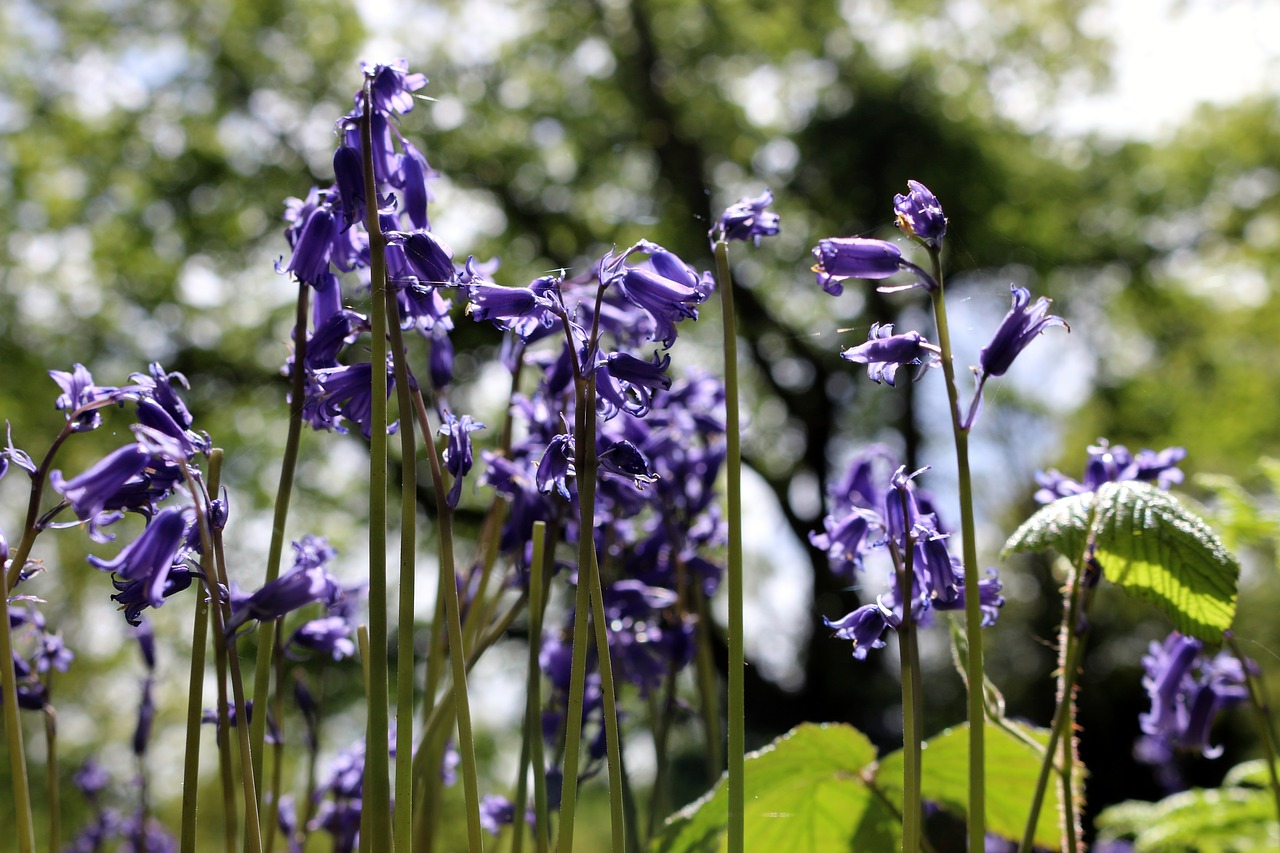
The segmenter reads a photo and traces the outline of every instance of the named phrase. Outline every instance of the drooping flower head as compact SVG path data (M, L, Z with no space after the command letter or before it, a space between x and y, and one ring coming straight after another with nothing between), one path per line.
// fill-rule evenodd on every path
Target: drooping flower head
M934 250L940 247L946 232L947 219L937 198L927 187L915 180L908 180L909 193L895 195L894 204L897 226L908 236L917 238Z
M844 351L841 356L851 362L868 365L868 376L878 384L884 382L893 387L898 366L907 365L921 365L918 375L922 375L925 369L935 363L940 348L928 342L917 330L897 335L893 334L893 324L873 323L867 342Z
M89 431L97 428L102 422L99 409L117 400L119 388L96 386L90 373L82 364L76 363L71 372L50 370L49 374L63 391L54 404L58 410L66 411L69 421L77 410L81 414L75 415L73 429L78 432Z
M1040 487L1034 499L1041 503L1049 503L1059 498L1096 490L1104 483L1134 480L1156 483L1163 490L1183 481L1183 472L1177 467L1187 454L1184 447L1170 447L1158 452L1146 448L1133 455L1124 445L1112 445L1103 437L1097 443L1087 448L1088 457L1083 482L1079 482L1054 469L1036 473L1036 481Z
M1140 757L1164 757L1174 750L1196 751L1209 758L1217 757L1224 749L1209 743L1210 729L1218 713L1247 699L1246 674L1240 660L1225 652L1211 658L1203 654L1203 642L1174 631L1161 643L1152 642L1148 655L1143 658L1145 674L1142 682L1151 700L1151 709L1138 717L1146 739L1137 751ZM1244 665L1257 668L1251 660Z
M708 299L715 286L710 273L700 274L677 256L660 246L647 240L641 240L620 254L609 252L599 263L598 278L602 286L617 289L626 300L640 309L653 322L648 337L668 348L673 345L676 337L675 323L685 319L697 319L697 305ZM637 255L647 256L638 262L629 260Z
M476 421L469 415L463 415L459 418L446 410L444 416L444 422L439 429L440 434L448 437L448 442L443 454L445 467L454 477L453 485L446 497L447 504L455 509L460 498L463 478L471 470L473 463L471 432L485 428L485 425Z
M980 351L980 365L983 376L1003 376L1017 356L1046 328L1058 326L1069 328L1063 318L1047 313L1052 303L1047 297L1040 297L1034 304L1030 304L1030 290L1013 285L1011 289L1013 296L1012 306L988 345Z
M761 237L777 235L780 229L780 221L777 213L765 209L774 202L771 190L765 189L759 197L744 197L728 207L722 215L717 225L710 233L713 243L718 240L733 241L753 241L758 247Z
M817 262L812 268L824 290L832 295L840 295L843 291L843 280L850 278L877 280L891 277L900 271L904 262L901 251L894 244L881 240L861 238L827 238L820 241L813 254Z

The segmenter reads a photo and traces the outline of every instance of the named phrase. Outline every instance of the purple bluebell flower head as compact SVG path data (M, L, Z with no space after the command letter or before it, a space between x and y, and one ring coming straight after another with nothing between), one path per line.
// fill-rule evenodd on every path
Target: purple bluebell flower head
M403 115L413 110L414 98L412 93L424 87L428 81L425 75L418 73L409 73L408 59L399 58L387 64L362 61L361 68L364 76L372 78L372 111L386 115ZM357 110L363 106L363 90L356 98Z
M486 427L468 415L463 415L460 419L446 410L444 416L445 421L439 429L439 433L448 437L448 442L443 454L444 464L455 479L446 499L450 507L456 507L460 497L463 478L470 470L473 464L473 454L470 433Z
M288 642L288 647L307 649L326 655L335 661L354 656L356 649L355 644L351 638L353 633L351 622L340 616L328 616L306 622L295 630Z
M156 648L154 632L150 621L144 620L130 633L138 642L144 664L149 672L154 672L156 665Z
M501 329L510 330L522 338L527 338L540 328L550 328L554 325L556 304L550 296L559 279L543 277L526 288L505 287L481 281L474 281L468 285L468 299L467 312L477 321L488 320Z
M640 309L651 319L653 326L648 337L668 348L673 345L676 337L675 323L683 319L697 319L696 305L706 301L715 285L709 273L701 275L677 256L656 244L642 240L620 254L608 253L599 263L599 278L602 285L616 288L627 301ZM627 264L628 259L637 254L648 255L638 263Z
M931 366L940 350L928 342L917 330L897 335L893 334L893 324L873 323L867 342L843 351L842 357L855 363L868 365L868 376L878 384L884 382L893 387L898 366L906 365L922 365L921 374L925 367Z
M363 362L355 364L313 371L313 377L319 390L318 399L309 399L304 406L304 418L316 429L332 430L343 433L348 430L341 424L344 420L357 424L366 440L370 438L372 433L371 362ZM395 378L389 370L387 387L388 397L392 393ZM388 433L394 431L396 424L387 426Z
M455 353L452 341L447 331L442 325L436 325L432 330L428 364L429 374L433 389L442 390L452 383L455 357Z
M366 195L364 185L363 165L359 151L351 146L341 145L335 151L333 162L334 173L342 208L344 227L349 227L365 218Z
M834 631L837 638L851 641L853 645L853 655L856 659L864 660L870 650L884 647L885 643L883 636L888 628L897 626L900 618L878 601L858 608L840 619L834 621L824 618L825 625Z
M88 799L92 800L111 783L110 777L105 768L93 758L89 756L73 775L72 780L77 789Z
M653 470L643 453L630 441L624 439L613 442L599 453L598 460L600 470L615 474L631 481L639 488L657 482L660 478Z
M981 614L981 626L985 627L995 624L998 619L1001 608L1005 605L1005 599L1001 594L1002 586L996 569L989 567L986 571L987 577L980 580L978 584L979 596L979 607ZM949 602L934 600L933 605L936 609L961 611L965 610L966 592L963 568L958 559L953 557L953 567L958 594Z
M933 249L940 247L946 232L947 219L937 198L930 190L918 181L908 180L909 194L896 194L894 201L897 225L907 236L916 237Z
M480 811L480 821L482 828L494 836L498 835L502 827L513 824L515 817L515 808L511 801L501 796L488 794L483 797L479 807Z
M402 234L396 233L389 235L389 240L403 246L406 258L414 274L425 283L438 286L449 286L455 284L457 275L452 259L453 255L452 250L430 231L419 230Z
M170 508L160 512L134 542L124 548L110 561L90 555L87 560L98 569L115 573L113 584L119 592L111 597L121 605L130 624L137 625L140 611L148 607L159 608L166 598L190 585L190 572L181 562L179 554L187 537L188 520L184 509Z
M331 208L327 204L316 206L310 210L298 233L291 257L286 264L277 264L277 273L292 273L303 283L315 286L323 283L329 272L329 266L339 231L338 223Z
M1155 483L1165 489L1183 481L1183 472L1177 467L1187 454L1184 447L1170 447L1158 452L1143 448L1135 457L1124 445L1112 445L1105 439L1100 438L1097 443L1087 448L1088 459L1083 482L1078 482L1055 469L1037 473L1036 480L1040 487L1034 496L1038 502L1049 503L1059 498L1096 490L1104 483L1132 480Z
M758 247L761 237L777 235L780 229L780 220L778 214L765 209L774 201L771 190L765 189L759 197L744 197L727 208L722 215L716 228L712 229L711 235L714 243L717 239L728 241L736 240L743 241L752 240Z
M1239 660L1224 652L1211 659L1203 654L1203 643L1174 631L1163 643L1152 643L1149 654L1142 659L1145 675L1142 682L1151 700L1151 710L1140 715L1139 722L1147 740L1155 742L1139 747L1138 756L1160 756L1174 749L1196 751L1211 759L1222 753L1222 747L1210 745L1209 739L1211 726L1220 711L1244 701L1248 698L1245 669Z
M653 393L660 389L665 390L670 388L672 381L666 371L670 363L670 354L660 357L656 352L652 361L646 361L624 352L615 352L608 355L596 368L597 392L602 408L602 416L608 419L621 409L636 417L643 417L650 411Z
M571 499L566 479L575 474L574 463L574 439L566 432L553 437L547 446L537 468L536 482L538 490L543 494L548 494L554 489L566 500Z
M403 209L411 224L416 229L429 229L429 222L427 210L430 197L426 181L434 174L425 157L417 148L402 139L404 154L401 161Z
M74 419L73 430L77 432L91 431L101 425L100 408L117 400L119 388L96 386L90 373L83 365L76 363L71 372L52 370L48 373L63 391L54 404L58 410L66 411L68 420Z
M66 499L80 520L92 519L105 509L118 507L118 496L126 489L126 485L137 478L146 469L150 456L136 444L129 444L109 454L85 472L69 480L64 480L59 470L50 472L50 482L53 488Z
M827 554L829 566L834 575L852 583L857 570L862 570L864 554L871 548L871 539L877 531L883 529L883 522L876 511L854 506L851 512L841 518L830 516L824 517L824 532L811 531L809 535L810 544Z
M225 626L229 636L242 625L252 619L262 621L277 619L292 611L312 603L321 603L327 606L333 606L343 594L340 584L318 564L294 569L267 584L240 602L233 602L232 615Z
M1001 376L1008 370L1017 356L1046 328L1060 326L1070 329L1061 317L1047 314L1052 301L1042 296L1031 306L1029 289L1011 286L1012 294L1012 305L989 344L980 351L980 365L983 376Z
M60 635L46 632L42 634L35 658L36 671L43 674L51 669L66 673L70 664L74 659L74 654L67 648Z
M902 253L894 244L881 240L861 238L825 238L812 250L817 262L813 267L818 282L828 294L839 295L843 292L842 282L849 278L877 280L891 277L902 269L903 262Z

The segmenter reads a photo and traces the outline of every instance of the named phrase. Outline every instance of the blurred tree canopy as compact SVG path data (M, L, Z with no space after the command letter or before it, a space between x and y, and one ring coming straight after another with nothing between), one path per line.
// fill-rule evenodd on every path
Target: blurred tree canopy
M1102 435L1135 448L1186 445L1189 469L1252 477L1254 460L1280 446L1280 370L1274 369L1280 308L1271 284L1280 261L1280 114L1273 99L1202 110L1174 138L1156 143L1060 137L1046 126L1054 99L1105 80L1109 46L1083 28L1084 0L864 0L818 0L785 6L750 0L456 0L359 15L341 0L114 0L14 0L0 12L0 247L0 408L18 445L38 454L61 421L45 371L81 361L113 385L154 360L189 376L195 417L227 451L238 514L268 504L284 430L284 380L292 286L270 266L287 249L280 235L283 200L331 180L332 121L348 108L366 46L403 56L431 78L430 97L403 126L440 172L432 223L460 256L501 257L500 282L519 285L550 269L585 267L607 247L648 236L700 266L710 262L705 233L726 202L771 187L784 234L736 260L751 421L745 449L798 542L820 523L824 486L853 448L884 439L920 466L943 453L923 389L874 387L837 356L876 320L918 321L919 302L854 288L837 302L819 291L807 270L809 249L824 235L893 235L891 198L911 177L930 185L950 215L947 265L960 299L973 305L969 359L1006 306L1010 280L1055 297L1073 335L1042 342L1051 380L1016 372L998 387L980 425L991 536L981 544L993 563L1002 535L1029 509L1030 471L1051 462L1078 474L1085 445ZM805 719L852 721L883 745L896 737L894 677L815 630L800 654L801 679L785 687L749 667L748 724L759 743ZM1128 753L1143 697L1137 663L1147 639L1164 633L1149 611L1126 606L1098 636L1083 688L1084 756ZM1048 564L1020 564L990 655L1013 712L1046 720L1058 584ZM330 464L303 469L303 499L338 541L353 535ZM857 591L841 589L811 548L811 626L856 606ZM1094 780L1090 807L1153 790L1150 779ZM961 718L962 684L941 678L929 730ZM460 321L458 348L479 347L482 336ZM717 364L696 342L675 359ZM716 309L707 307L703 341L715 340ZM360 445L352 437L322 436L326 448ZM61 460L70 471L103 446ZM50 567L80 572L77 555ZM776 571L758 554L754 572ZM1069 384L1080 398L1054 399ZM949 672L945 649L932 664Z

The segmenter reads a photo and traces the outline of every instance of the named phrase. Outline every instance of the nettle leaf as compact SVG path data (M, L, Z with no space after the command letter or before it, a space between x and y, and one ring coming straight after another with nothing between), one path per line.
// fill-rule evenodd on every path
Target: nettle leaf
M901 845L901 821L869 784L877 750L866 737L851 726L803 724L745 759L745 834L751 850L814 853L829 851L889 850ZM727 849L727 784L724 777L708 795L670 817L649 848L654 853L713 853Z
M1095 820L1102 840L1126 839L1133 842L1135 849L1152 853L1244 853L1248 851L1275 850L1280 843L1274 801L1270 790L1253 787L1234 787L1225 784L1222 788L1189 790L1172 795L1158 802L1128 801L1105 809Z
M1047 730L1008 721L1000 723L987 721L985 743L987 830L1008 839L1020 840L1023 835L1048 736ZM968 724L963 724L947 730L928 740L922 753L922 797L961 818L967 815L969 784ZM1058 849L1062 843L1059 825L1060 786L1051 779L1036 825L1034 842L1037 847ZM877 784L899 808L902 802L903 752L898 750L884 758L877 773Z
M1036 551L1052 548L1074 562L1079 561L1087 543L1094 492L1080 494L1058 499L1039 510L1020 526L1005 544L1004 554Z
M1051 547L1078 564L1087 543L1092 539L1094 556L1105 578L1137 597L1154 602L1171 616L1178 631L1216 644L1234 619L1239 565L1206 523L1165 491L1141 481L1104 483L1096 492L1059 499L1032 516L1006 543L1006 553Z

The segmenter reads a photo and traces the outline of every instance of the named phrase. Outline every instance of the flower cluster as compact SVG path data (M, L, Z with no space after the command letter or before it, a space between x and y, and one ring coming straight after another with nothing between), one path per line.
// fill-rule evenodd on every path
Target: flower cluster
M913 485L918 472L909 475L885 447L872 447L855 457L843 477L829 490L828 501L833 513L823 519L824 531L810 533L810 544L825 552L834 575L853 584L870 554L887 553L896 570L910 566L912 617L921 624L927 620L931 611L964 610L967 591L960 559L950 554L948 547L949 532L941 525L930 495ZM898 627L904 616L900 590L891 582L890 589L869 603L835 620L823 619L838 638L852 641L854 658L864 659L870 650L883 647L886 630ZM978 592L984 625L994 624L1004 603L997 571L989 569L987 578L979 582Z
M1144 735L1135 752L1142 761L1158 765L1168 762L1175 750L1196 751L1210 759L1222 754L1222 747L1210 745L1209 736L1214 720L1221 711L1248 699L1245 666L1257 670L1252 660L1242 664L1241 660L1225 651L1211 657L1204 653L1202 641L1174 631L1162 643L1152 642L1148 653L1142 660L1145 673L1142 683L1151 701L1151 709L1140 715L1139 720Z
M1158 452L1146 448L1134 455L1123 445L1112 446L1105 438L1099 438L1098 443L1087 448L1088 457L1083 481L1077 481L1054 469L1037 473L1036 478L1039 488L1034 497L1039 503L1049 503L1060 498L1094 491L1105 483L1135 480L1154 483L1164 490L1183 481L1183 473L1178 465L1187 456L1183 447L1170 447Z

